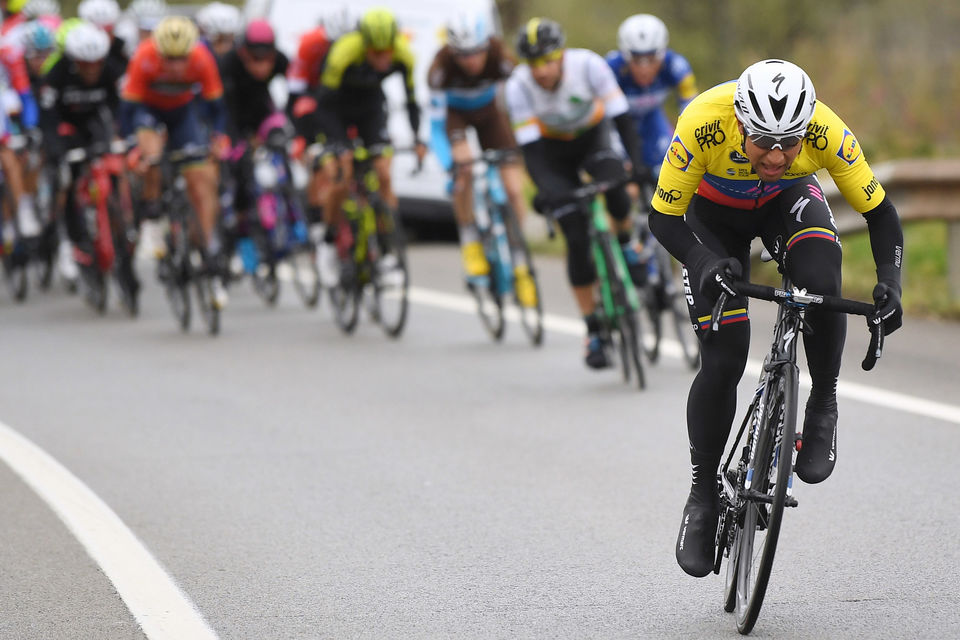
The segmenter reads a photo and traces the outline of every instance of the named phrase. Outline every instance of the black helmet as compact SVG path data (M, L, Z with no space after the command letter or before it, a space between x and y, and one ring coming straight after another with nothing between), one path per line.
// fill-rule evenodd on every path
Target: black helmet
M562 48L565 42L565 35L559 24L549 19L543 18L532 18L520 30L517 41L517 51L520 57L528 60L539 58Z

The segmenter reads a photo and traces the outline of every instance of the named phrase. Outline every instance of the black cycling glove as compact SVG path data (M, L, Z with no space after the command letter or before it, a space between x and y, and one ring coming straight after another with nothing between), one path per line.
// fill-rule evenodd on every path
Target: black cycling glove
M900 270L893 265L882 265L877 268L878 282L873 291L873 298L875 302L875 312L870 321L875 324L883 322L884 335L889 335L901 327L903 312L901 300L902 290L900 282Z
M736 283L741 277L743 272L740 262L732 257L722 258L714 253L704 246L700 245L692 250L690 263L694 270L700 274L699 287L700 293L708 299L711 304L716 303L722 293L726 293L730 297L737 297Z

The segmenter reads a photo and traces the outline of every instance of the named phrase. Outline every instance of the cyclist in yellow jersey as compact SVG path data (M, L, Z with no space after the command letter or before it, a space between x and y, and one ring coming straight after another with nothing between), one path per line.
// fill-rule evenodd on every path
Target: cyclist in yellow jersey
M420 110L415 98L414 56L407 38L399 33L396 20L392 12L384 8L374 8L367 11L359 21L358 29L343 35L333 43L327 55L316 96L318 120L335 154L325 158L323 170L332 186L327 192L324 204L324 220L327 226L325 237L317 252L321 278L325 286L334 286L339 278L334 242L334 229L353 174L353 154L348 142L348 127L353 127L362 141L376 158L372 161L380 186L380 193L388 207L397 208L397 199L392 188L390 171L391 159L390 141L387 129L386 100L380 84L385 78L395 73L402 73L405 83L408 115L417 155L422 160L428 150L419 138Z
M736 296L737 279L748 277L750 241L757 236L797 286L821 294L840 295L841 250L835 221L814 173L825 167L853 208L865 216L879 280L873 294L877 309L873 320L882 321L886 334L898 329L902 321L900 273L904 240L898 214L868 165L856 137L834 112L817 100L811 79L796 65L780 60L764 60L748 67L737 81L720 85L698 96L682 114L663 163L652 205L650 230L684 266L684 282L692 319L702 340L702 366L690 389L687 412L693 479L676 546L677 563L689 574L700 577L712 571L718 511L716 473L736 409L736 388L745 366L749 344L749 324L746 299ZM846 315L810 310L805 316L813 332L802 336L812 382L803 425L803 444L795 469L801 480L813 484L828 478L835 464L837 415L836 388L846 330ZM723 291L732 297L722 318L722 329L704 341L714 303Z

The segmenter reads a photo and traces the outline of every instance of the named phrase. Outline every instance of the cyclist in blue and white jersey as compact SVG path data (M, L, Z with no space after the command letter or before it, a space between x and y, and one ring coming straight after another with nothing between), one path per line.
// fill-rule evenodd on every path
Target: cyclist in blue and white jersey
M642 150L642 159L653 173L658 172L673 133L673 126L667 119L663 106L671 94L676 92L679 112L698 94L692 68L684 57L667 47L669 35L666 27L660 19L650 14L637 14L626 19L618 29L618 50L607 54L606 59L629 103L629 113L635 122Z

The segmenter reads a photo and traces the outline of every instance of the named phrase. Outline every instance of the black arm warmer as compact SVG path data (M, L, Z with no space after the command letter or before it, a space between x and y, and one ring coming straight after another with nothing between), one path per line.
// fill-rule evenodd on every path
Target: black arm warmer
M699 241L692 230L686 223L683 216L664 214L653 210L649 216L648 223L650 230L663 247L682 264L692 264L705 248Z
M639 139L635 128L635 124L628 111L612 119L613 120L623 145L634 167L635 174L644 165L640 149Z
M419 130L421 119L421 111L417 102L412 100L407 102L407 109L409 120L413 133L415 141L420 141Z
M886 280L895 282L899 288L901 281L901 272L903 252L903 233L898 214L895 207L887 196L876 208L862 214L867 223L870 240L879 280Z
M549 169L542 138L530 143L522 146L523 155L526 168L531 178L539 190L545 181L544 178L549 173Z

